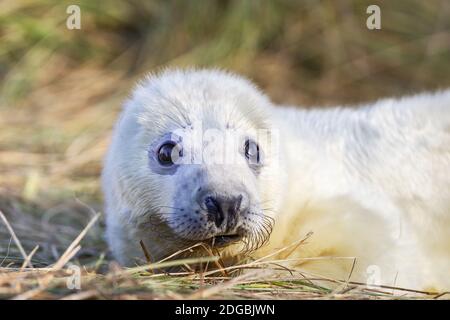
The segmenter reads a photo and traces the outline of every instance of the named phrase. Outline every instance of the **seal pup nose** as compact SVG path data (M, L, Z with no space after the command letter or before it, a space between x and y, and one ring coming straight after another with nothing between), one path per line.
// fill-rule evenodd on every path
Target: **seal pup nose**
M233 197L229 197L213 196L209 195L204 198L204 205L208 214L208 218L213 220L217 228L221 227L226 219L228 227L231 227L234 223L236 219L237 213L240 211L243 197L240 193L240 195Z

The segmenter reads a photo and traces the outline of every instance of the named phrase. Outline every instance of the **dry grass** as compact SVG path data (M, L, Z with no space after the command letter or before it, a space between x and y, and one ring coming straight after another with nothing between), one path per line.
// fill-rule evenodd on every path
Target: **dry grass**
M364 285L345 283L325 288L310 284L311 275L301 275L299 270L281 271L269 261L246 268L256 268L251 274L231 279L220 274L188 273L174 276L152 274L150 269L122 269L112 264L103 237L103 222L100 218L77 244L70 246L96 213L102 211L98 177L111 130L122 103L133 84L143 73L165 66L217 66L233 70L254 79L276 102L312 105L354 103L385 96L450 86L450 6L448 1L391 1L382 3L382 31L370 31L365 28L365 8L374 1L322 1L320 6L315 0L298 2L286 0L272 2L250 1L101 1L77 0L82 10L82 31L70 31L65 28L66 8L70 1L43 0L39 2L6 0L0 3L0 207L11 227L7 228L4 220L0 221L0 296L6 298L63 298L76 299L99 298L337 298L341 299L417 297L432 298L437 295L411 292L386 288L368 292ZM82 292L69 291L66 286L67 261L83 266ZM11 229L17 234L18 241L12 238Z
M219 256L212 255L211 251L205 251L205 257L182 259L178 257L185 249L161 261L131 268L123 268L111 261L105 244L102 240L102 224L98 214L90 208L79 202L68 203L61 207L39 212L35 208L24 208L18 198L12 201L10 197L1 201L0 206L9 215L0 214L0 220L5 228L0 228L2 243L0 254L0 298L17 299L436 299L449 298L443 293L418 291L386 286L368 288L364 283L326 278L289 267L289 256L281 260L275 258L277 254L291 252L293 247L301 249L302 239L265 257L240 263L234 266L217 269L208 267L221 260ZM74 265L80 267L80 290L71 288L67 285L74 283ZM182 266L186 271L175 273L161 272L165 267ZM66 223L71 219L72 223Z

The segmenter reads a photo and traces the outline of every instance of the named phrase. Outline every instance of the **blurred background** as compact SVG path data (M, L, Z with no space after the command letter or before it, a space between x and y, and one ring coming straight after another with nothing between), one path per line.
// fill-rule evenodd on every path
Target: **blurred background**
M450 0L369 1L318 1L310 0L252 1L232 0L202 1L124 0L93 1L87 0L57 1L1 0L0 5L0 209L6 212L32 211L37 212L73 212L82 203L101 212L101 195L98 183L102 157L106 149L113 124L124 100L138 78L146 73L167 66L211 66L229 69L251 78L277 103L302 105L306 107L315 105L356 104L387 96L396 96L427 90L450 87ZM381 7L381 30L368 30L366 9L372 3ZM81 30L70 30L66 27L67 7L74 4L81 8Z

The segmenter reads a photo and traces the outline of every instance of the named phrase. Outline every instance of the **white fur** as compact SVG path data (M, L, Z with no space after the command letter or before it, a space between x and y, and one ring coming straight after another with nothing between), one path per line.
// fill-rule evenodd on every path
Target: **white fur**
M271 213L277 222L268 245L257 252L260 256L299 239L312 230L313 235L290 256L307 272L344 279L353 271L351 281L370 281L419 289L450 289L450 90L395 99L386 99L357 108L305 109L272 106L269 100L245 79L219 71L192 71L168 71L148 78L135 91L116 126L103 174L108 230L108 240L117 259L123 263L129 263L130 257L142 255L137 244L139 239L146 237L146 243L156 251L169 245L152 234L152 230L139 230L139 219L144 216L142 207L151 208L152 202L165 203L173 188L172 176L159 177L148 172L146 148L153 138L172 128L175 123L167 121L167 112L178 119L184 113L201 118L208 117L208 123L236 117L236 109L250 128L260 127L267 122L280 135L279 162L270 166L257 183L262 200L269 199L273 208Z

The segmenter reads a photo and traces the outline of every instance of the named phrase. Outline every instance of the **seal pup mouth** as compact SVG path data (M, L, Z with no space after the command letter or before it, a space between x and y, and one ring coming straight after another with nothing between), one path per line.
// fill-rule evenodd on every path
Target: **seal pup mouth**
M205 242L211 246L216 247L224 247L237 242L243 238L243 235L237 234L233 234L229 235L218 235L211 238L205 240Z

